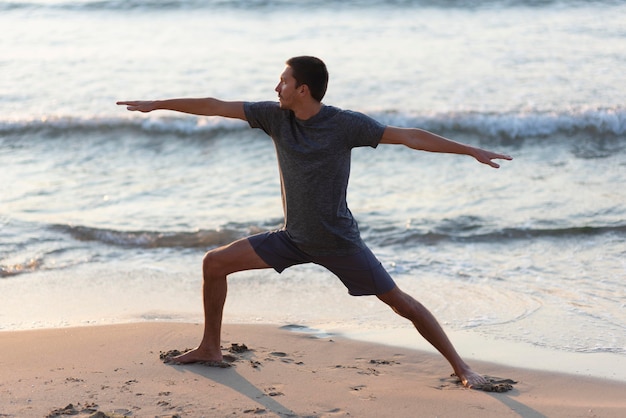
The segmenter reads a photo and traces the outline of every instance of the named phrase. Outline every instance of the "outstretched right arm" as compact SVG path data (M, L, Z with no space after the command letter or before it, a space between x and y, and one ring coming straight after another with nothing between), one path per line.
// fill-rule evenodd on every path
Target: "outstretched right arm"
M129 111L138 111L146 113L156 110L171 110L190 114L206 116L219 116L246 120L243 103L239 101L224 101L213 98L182 98L180 99L159 100L151 101L118 101L117 105L126 105Z

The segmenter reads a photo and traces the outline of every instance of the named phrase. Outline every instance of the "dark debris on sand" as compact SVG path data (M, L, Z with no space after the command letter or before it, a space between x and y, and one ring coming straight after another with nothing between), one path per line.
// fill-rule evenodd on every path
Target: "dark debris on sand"
M505 379L488 376L483 377L487 380L487 383L480 385L475 385L471 387L472 389L479 390L487 392L496 392L500 393L507 392L513 389L513 385L519 383L511 379Z
M513 389L512 385L518 382L510 379L491 380L489 379L488 383L483 384L476 387L471 387L474 389L480 390L488 392L505 392L509 391Z
M159 355L160 360L166 363L170 362L172 358L176 357L185 353L191 350L192 349L188 348L181 351L182 350L173 349L165 352L161 351Z
M70 403L65 407L52 410L45 418L52 418L70 415L87 414L96 414L98 405L89 403L83 406L79 403L75 406Z
M132 416L132 411L123 410L115 412L106 413L99 410L97 405L93 403L87 403L81 406L80 402L76 406L70 403L65 407L52 410L45 418L56 418L66 416L81 416L91 418L127 418ZM172 418L181 418L177 415L173 415Z
M518 382L511 379L500 378L489 376L483 376L487 382L481 385L475 385L471 386L471 389L480 391L501 393L510 391L514 389L513 385L517 384ZM451 374L449 379L442 379L442 381L447 381L447 383L442 384L437 388L442 389L448 388L453 384L459 386L463 386L462 382L455 373Z
M242 344L236 343L232 343L230 348L228 350L229 352L234 353L242 353L248 351L250 351L246 345L247 344L241 343Z

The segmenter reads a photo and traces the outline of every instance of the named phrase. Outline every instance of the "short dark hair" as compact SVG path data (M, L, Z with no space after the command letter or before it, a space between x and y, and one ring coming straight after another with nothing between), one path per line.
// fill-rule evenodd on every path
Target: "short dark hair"
M325 63L318 58L310 56L300 56L291 58L285 63L292 68L293 76L296 80L297 86L303 85L307 85L312 97L317 101L321 102L326 92L329 76Z

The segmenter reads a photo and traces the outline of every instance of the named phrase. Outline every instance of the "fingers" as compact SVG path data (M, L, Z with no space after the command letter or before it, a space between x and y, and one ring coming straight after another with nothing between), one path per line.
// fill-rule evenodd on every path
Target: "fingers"
M500 168L500 165L492 160L491 158L487 158L482 160L477 160L480 162L494 168Z
M147 102L143 101L119 101L115 103L118 105L125 105L127 106L127 110L132 111L148 112L151 110L146 107Z
M486 157L491 160L496 159L511 160L514 159L510 156L506 154L502 154L488 151L486 153Z
M499 159L511 161L513 159L510 155L496 153L487 151L482 157L484 158L479 160L479 161L484 163L494 168L500 168L499 164L493 161L494 160Z
M500 165L493 160L499 159L512 160L511 156L496 153L480 149L478 153L474 155L475 159L484 164L488 165L493 168L500 168Z
M131 111L135 111L138 110L137 106L137 102L133 101L119 101L115 103L118 105L125 105L127 106L127 110Z
M484 161L484 163L488 165L490 165L488 166L498 169L496 168L500 168L500 165L496 163L491 160Z
M491 159L501 159L510 161L514 159L511 156L503 154L497 154L496 156ZM495 168L499 168L501 166L491 160L490 161L490 165Z

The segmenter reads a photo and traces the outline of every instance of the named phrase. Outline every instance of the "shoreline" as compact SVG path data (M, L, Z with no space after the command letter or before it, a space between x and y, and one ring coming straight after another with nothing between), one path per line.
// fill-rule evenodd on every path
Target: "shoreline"
M464 389L450 377L451 369L440 355L418 350L360 341L340 335L317 335L307 330L269 325L224 324L222 344L226 349L233 344L246 345L249 350L239 354L233 368L221 369L197 365L179 366L165 365L158 359L161 351L194 347L198 342L203 327L190 323L143 322L112 325L100 325L65 328L0 332L0 344L3 379L0 385L0 415L12 417L49 416L72 405L79 416L119 417L123 416L192 417L252 416L260 414L272 417L377 417L391 414L398 417L431 416L448 417L463 416L488 417L564 417L577 416L620 417L626 415L626 382L513 367L472 360L473 368L486 375L517 380L512 390L505 393L493 393Z
M465 332L447 330L447 334L463 358L470 361L479 361L525 369L546 371L585 377L613 380L626 383L626 357L618 354L602 352L594 353L566 352L531 345L526 343L498 340ZM342 335L352 339L434 353L438 353L429 343L419 336L408 331L400 330L388 331L362 331L348 332Z
M446 333L462 357L469 362L478 361L519 368L553 372L578 376L611 380L626 383L626 356L608 352L596 352L586 353L556 350L524 343L492 338L467 331L463 331L446 329ZM427 341L420 336L410 324L385 328L359 329L349 325L333 323L315 323L308 325L288 325L284 322L248 322L225 319L224 324L237 325L252 325L267 326L306 334L312 337L331 337L344 338L365 343L371 343L426 352L436 355L440 355ZM87 327L102 327L122 325L150 323L170 324L194 324L199 322L201 318L193 318L187 315L177 318L155 315L150 319L141 319L135 318L124 320L75 322L66 323L60 326L43 326L32 328L22 328L0 329L0 334L27 331L37 331L60 330Z

